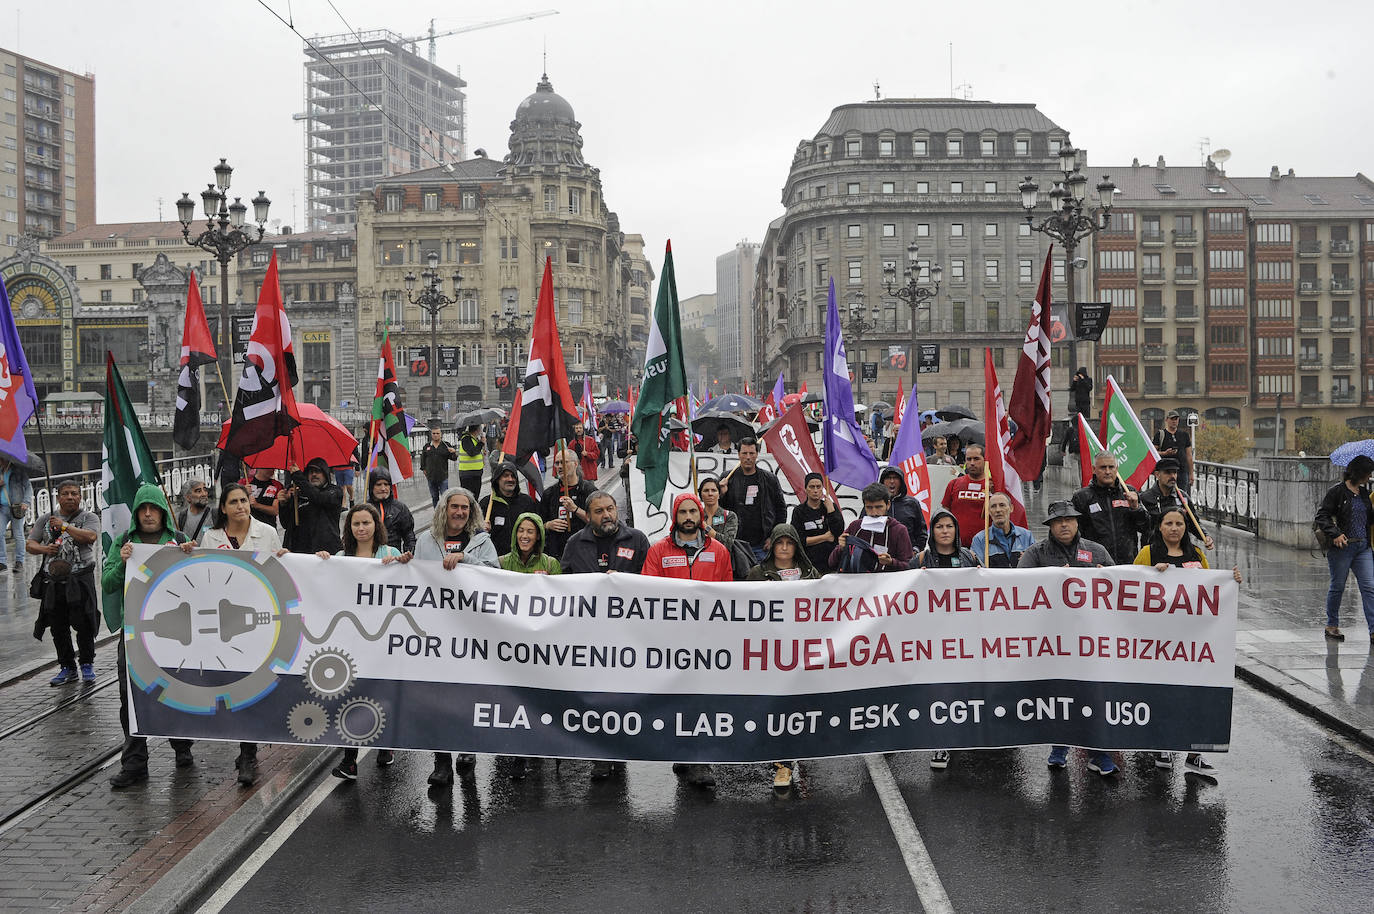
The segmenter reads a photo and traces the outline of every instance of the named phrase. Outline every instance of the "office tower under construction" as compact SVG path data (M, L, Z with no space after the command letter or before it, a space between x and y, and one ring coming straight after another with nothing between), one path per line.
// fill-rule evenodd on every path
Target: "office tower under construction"
M414 52L414 42L385 29L312 38L305 46L304 112L297 116L305 122L305 175L308 227L318 231L355 224L357 193L370 189L378 179L462 160L465 156L465 81Z

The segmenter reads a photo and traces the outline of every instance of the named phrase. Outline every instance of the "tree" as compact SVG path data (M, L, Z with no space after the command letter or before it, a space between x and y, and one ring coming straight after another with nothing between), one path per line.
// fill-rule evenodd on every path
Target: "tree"
M1237 427L1214 423L1205 423L1198 428L1195 438L1194 454L1196 459L1214 463L1235 464L1245 456L1247 440L1243 432Z
M1310 455L1327 455L1338 446L1350 441L1361 440L1365 434L1342 423L1321 419L1311 424L1297 429L1295 438L1298 449Z
M703 367L708 381L719 376L720 372L719 352L711 343L702 328L683 328L681 335L684 361L688 379L694 384Z

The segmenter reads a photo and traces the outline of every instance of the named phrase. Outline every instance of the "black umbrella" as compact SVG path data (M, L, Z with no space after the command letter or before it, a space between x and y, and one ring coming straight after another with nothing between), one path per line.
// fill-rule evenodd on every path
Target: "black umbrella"
M504 410L494 407L485 407L462 415L455 420L455 426L459 429L474 425L484 425L493 420L504 419L506 414Z
M936 418L943 421L954 421L962 419L975 419L979 418L968 408L960 405L952 405L934 411Z
M755 412L762 407L763 401L746 395L737 393L729 393L709 400L702 405L702 410L708 412Z
M707 410L698 414L691 424L693 431L702 436L707 444L714 446L718 428L725 427L730 430L732 442L739 442L742 438L756 436L757 432L753 425L728 412L717 410Z
M977 444L981 445L985 443L984 424L981 422L970 419L958 419L951 421L937 422L926 428L922 433L922 444L930 443L937 437L943 436L947 438L952 436L957 437L965 444Z
M894 411L894 407L890 404L881 401L870 404L870 409L886 414L892 414Z

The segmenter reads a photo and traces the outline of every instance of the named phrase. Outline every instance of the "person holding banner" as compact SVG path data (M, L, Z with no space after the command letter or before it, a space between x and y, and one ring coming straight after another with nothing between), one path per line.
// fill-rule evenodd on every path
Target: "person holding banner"
M909 495L902 471L898 467L888 466L880 473L879 481L886 486L891 496L890 509L892 516L907 527L913 551L925 549L928 537L924 515L920 504Z
M588 499L597 490L594 484L586 480L581 470L578 456L573 449L565 449L554 454L553 465L558 478L542 492L539 508L546 525L548 554L561 558L569 538L584 528L588 521Z
M1081 538L1079 531L1079 511L1069 500L1051 503L1046 523L1049 527L1049 535L1044 541L1034 544L1023 553L1017 567L1024 568L1057 567L1076 567L1083 568L1102 567L1113 564L1113 558L1101 544ZM1110 754L1101 750L1091 750L1088 769L1105 777L1115 774L1118 769ZM1068 746L1054 745L1046 761L1050 769L1061 769L1067 767Z
M702 525L703 510L701 501L691 492L683 492L673 500L673 522L667 535L649 548L641 573L650 576L721 582L734 580L730 553L723 543L705 534Z
M544 553L545 530L542 518L532 512L519 515L512 530L509 551L500 559L500 567L504 570L527 574L538 574L553 575L560 574L562 570L558 559Z
M372 502L352 506L343 519L343 549L334 554L338 556L379 559L382 564L411 561L412 553L408 551L403 552L386 542L385 524L381 513ZM357 767L358 747L347 747L344 751L341 761L331 772L336 777L352 781L357 779ZM380 767L390 766L396 757L392 749L378 749L376 763ZM330 559L330 552L321 551L316 554L322 560Z
M476 497L469 490L460 487L447 490L440 499L429 530L418 538L414 558L421 560L442 562L444 570L452 571L463 564L499 567L499 559L490 535L483 530ZM451 787L454 779L454 758L450 752L434 752L434 768L428 779L429 785L435 787ZM475 770L476 758L473 753L458 753L456 765L460 774L469 775Z
M805 499L792 509L790 528L801 534L806 559L818 570L818 576L829 570L829 555L844 530L843 512L831 501L825 483L825 479L820 473L812 472L805 476ZM921 518L921 528L924 535L924 519Z
M562 572L571 574L623 572L640 574L651 545L643 532L620 521L615 497L603 490L594 490L586 502L589 521L585 527L570 537L561 557Z
M342 490L333 480L333 474L326 460L318 456L308 461L304 471L294 464L289 467L291 486L278 495L279 506L290 505L278 512L285 532L283 541L293 553L313 554L321 550L335 552L343 547L339 529L339 519L344 499Z
M1149 515L1140 502L1140 495L1121 479L1117 459L1110 451L1102 451L1093 458L1094 474L1088 485L1076 491L1071 500L1079 515L1079 525L1094 541L1102 544L1112 556L1114 564L1132 564L1139 549L1139 534L1149 530Z
M973 536L971 551L981 561L985 553L987 557L986 568L1017 568L1021 556L1034 542L1033 535L1025 528L1016 525L1011 521L1012 507L1010 497L1005 492L997 492L988 497L987 506L990 522L986 533L981 530Z
M828 566L844 573L861 573L903 571L909 568L913 557L913 553L906 527L889 516L890 496L886 487L879 483L872 483L864 488L861 494L864 504L864 515L851 522L828 557Z
M504 556L509 553L512 543L512 537L517 519L524 514L538 513L540 507L531 496L521 490L521 475L517 466L512 461L503 461L497 465L493 473L492 492L478 503L484 519L484 529L491 534L499 556ZM544 537L542 518L540 528L540 540L542 545Z
M1175 507L1165 510L1149 543L1137 554L1134 565L1151 565L1161 572L1174 568L1197 568L1206 569L1210 567L1205 554L1192 542L1188 532L1189 520L1183 509ZM1217 769L1198 752L1190 752L1185 757L1185 772L1217 781ZM1156 752L1154 766L1166 770L1173 770L1173 752ZM1232 567L1233 579L1239 584L1243 579L1237 567Z
M946 509L937 509L932 517L930 538L928 544L915 558L913 567L928 569L957 568L975 568L980 564L976 554L969 549L960 545L960 532L957 518Z
M771 472L757 465L759 449L757 439L747 435L738 444L739 465L726 476L721 504L740 515L739 535L752 549L756 561L761 561L766 553L766 540L772 528L786 518L787 507L778 480Z

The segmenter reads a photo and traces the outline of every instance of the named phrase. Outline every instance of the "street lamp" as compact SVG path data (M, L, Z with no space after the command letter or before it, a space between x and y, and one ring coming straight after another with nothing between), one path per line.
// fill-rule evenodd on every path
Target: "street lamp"
M903 271L904 282L900 286L896 284L896 265L887 265L884 270L884 287L888 294L896 297L907 303L911 310L911 350L909 355L913 390L916 384L918 363L917 349L918 333L917 313L920 307L928 307L938 293L942 277L942 268L938 263L929 267L929 277L925 277L918 265L919 248L914 241L907 246L908 262Z
M1106 174L1096 187L1099 198L1099 206L1087 208L1086 201L1088 179L1077 167L1077 150L1066 144L1059 152L1059 167L1064 176L1063 181L1056 181L1049 195L1051 212L1037 225L1034 220L1034 211L1037 206L1039 187L1029 175L1019 186L1027 223L1032 231L1039 232L1060 243L1065 252L1067 297L1071 308L1075 292L1075 250L1080 241L1095 234L1106 226L1114 201L1115 185Z
M183 236L187 243L212 255L220 263L220 369L222 377L232 379L232 338L229 289L228 265L237 254L263 239L270 205L270 201L261 190L252 201L256 231L246 224L247 206L237 197L229 204L228 195L233 168L222 157L213 169L215 180L200 194L207 227L193 238L190 227L196 217L194 200L186 192L175 202L178 218L183 227Z
M462 279L461 273L455 270L452 276L454 298L443 294L443 282L438 269L439 256L437 251L430 251L426 257L427 268L420 273L422 284L417 295L415 293L417 278L413 272L408 271L404 278L405 288L409 302L417 305L429 316L431 327L431 341L429 365L430 371L431 417L439 417L438 397L439 393L438 376L439 356L437 346L437 317L442 308L458 301Z
M864 308L865 294L861 288L855 292L849 306L849 318L847 324L848 333L857 345L861 345L863 336L878 329L878 306L874 305L866 317ZM855 375L857 384L856 399L862 403L863 365L861 351L856 348L854 355L859 358Z
M505 314L495 311L491 315L493 335L507 341L508 367L515 366L515 347L518 342L529 337L531 326L531 319L529 315L515 310L515 302L510 302L510 309ZM517 381L513 378L509 378L513 386Z

